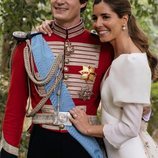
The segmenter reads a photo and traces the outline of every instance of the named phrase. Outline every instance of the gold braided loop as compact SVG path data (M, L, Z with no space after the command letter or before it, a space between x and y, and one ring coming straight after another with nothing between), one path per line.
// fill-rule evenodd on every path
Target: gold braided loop
M55 81L49 90L40 101L36 106L29 114L27 110L27 112L26 116L29 117L33 117L42 107L46 102L51 95L52 93L56 88L59 84L63 77L62 70L63 72L63 66L60 67L60 65L63 61L63 59L62 55L58 55L55 60L52 66L50 71L48 73L44 79L42 79L36 78L36 77L32 71L34 70L33 63L33 58L31 58L32 60L30 63L30 56L32 53L30 42L29 40L26 40L27 44L25 48L24 49L24 62L25 68L29 78L31 79L34 84L39 85L37 86L45 85L50 82L53 76L57 77L56 78ZM56 73L59 67L60 71L55 75L55 71ZM31 62L31 67L30 65Z
M53 75L55 75L55 73L57 70L62 60L62 55L58 55L55 60L49 72L44 79L39 79L38 77L38 81L31 72L32 72L31 70L30 63L29 52L31 53L32 51L31 50L30 41L27 41L27 45L24 49L24 62L26 71L29 77L32 81L34 83L37 85L44 85L48 83L49 83L52 78Z
M55 82L47 94L47 96L41 99L39 103L38 103L34 109L33 108L31 112L26 114L27 117L33 117L42 107L48 99L57 86L61 80L63 76L61 72L60 75L56 78Z

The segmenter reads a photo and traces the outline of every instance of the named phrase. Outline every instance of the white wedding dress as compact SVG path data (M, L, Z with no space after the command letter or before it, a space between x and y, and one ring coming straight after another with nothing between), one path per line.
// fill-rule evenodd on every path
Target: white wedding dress
M104 134L104 140L107 152L108 158L158 158L158 150L157 145L150 136L145 129L145 125L142 120L143 107L150 106L150 101L151 79L151 72L148 63L146 53L134 53L130 54L122 54L112 62L111 66L105 76L102 82L101 89L101 96L102 118L102 123L104 126L103 130Z

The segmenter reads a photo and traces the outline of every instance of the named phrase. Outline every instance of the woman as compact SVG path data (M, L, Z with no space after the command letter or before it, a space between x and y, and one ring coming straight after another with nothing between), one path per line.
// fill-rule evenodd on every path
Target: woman
M101 100L102 108L101 119L102 125L93 125L89 123L88 118L84 111L77 108L70 110L72 117L70 119L72 122L80 132L86 135L98 137L103 137L107 152L109 158L147 158L156 157L158 154L158 149L155 143L146 131L142 125L143 109L150 107L150 92L152 79L156 79L156 72L155 68L157 64L157 60L150 53L147 39L137 25L134 17L131 12L131 6L128 0L119 0L115 1L111 0L95 0L93 8L93 26L100 38L101 42L110 42L114 49L115 54L115 58L105 76L102 82L101 89Z

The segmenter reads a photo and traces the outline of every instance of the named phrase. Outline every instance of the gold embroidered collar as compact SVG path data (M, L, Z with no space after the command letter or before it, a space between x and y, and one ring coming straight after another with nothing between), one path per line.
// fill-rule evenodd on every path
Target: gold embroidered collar
M68 28L66 29L60 26L54 21L52 24L52 29L54 33L54 34L59 35L59 36L64 38L67 39L74 37L83 33L85 27L84 26L83 20L80 20L80 23L74 26L75 27Z

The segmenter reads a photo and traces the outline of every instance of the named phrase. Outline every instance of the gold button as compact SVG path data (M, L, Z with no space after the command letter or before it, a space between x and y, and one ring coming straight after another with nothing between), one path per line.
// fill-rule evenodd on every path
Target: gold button
M59 129L64 129L65 127L65 125L64 124L60 124L59 127Z
M66 65L64 68L64 72L68 72L69 70L69 69Z
M66 80L70 77L68 75L64 75L64 79Z
M68 64L69 64L70 60L69 59L65 59L65 63Z

